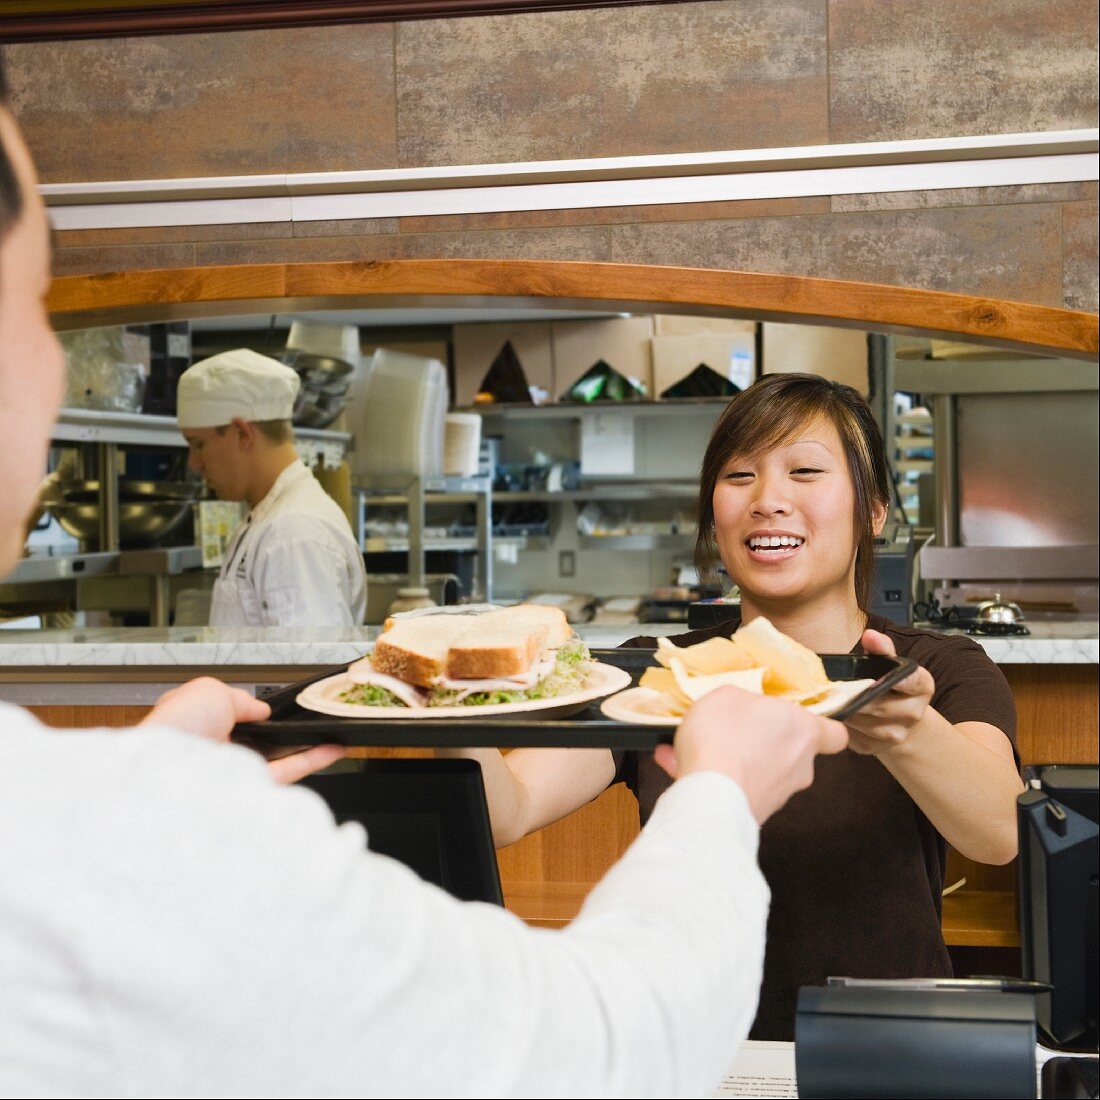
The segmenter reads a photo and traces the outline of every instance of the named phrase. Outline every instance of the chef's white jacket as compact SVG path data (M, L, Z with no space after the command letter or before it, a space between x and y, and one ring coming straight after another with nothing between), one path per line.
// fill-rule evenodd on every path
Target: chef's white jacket
M363 623L366 605L366 576L363 559L344 514L301 460L296 460L281 472L270 490L241 523L228 548L212 596L210 622L211 626L351 626Z
M358 824L336 826L325 804L309 790L275 786L257 755L167 729L57 731L45 728L20 708L0 704L0 1094L6 1096L702 1096L717 1084L753 1021L762 967L768 892L755 863L757 829L740 787L717 773L690 775L665 793L640 837L590 896L578 918L563 932L530 928L500 907L460 903L390 859L368 853Z

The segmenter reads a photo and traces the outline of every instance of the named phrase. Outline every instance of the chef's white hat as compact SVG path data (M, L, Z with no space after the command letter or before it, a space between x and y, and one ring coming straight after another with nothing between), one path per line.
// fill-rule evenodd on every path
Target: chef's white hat
M237 418L253 421L285 420L291 417L301 381L296 372L279 361L244 348L225 352L197 362L181 374L177 391L177 416L180 429L215 427L227 425Z

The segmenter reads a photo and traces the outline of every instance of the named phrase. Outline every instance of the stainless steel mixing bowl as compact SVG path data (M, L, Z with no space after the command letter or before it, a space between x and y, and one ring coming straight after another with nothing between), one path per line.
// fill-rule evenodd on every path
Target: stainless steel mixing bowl
M119 535L122 546L135 547L152 545L174 532L191 516L194 502L203 490L200 482L151 482L121 481L119 485ZM48 489L41 501L70 535L81 540L95 540L99 532L99 516L98 481L79 481L55 484Z

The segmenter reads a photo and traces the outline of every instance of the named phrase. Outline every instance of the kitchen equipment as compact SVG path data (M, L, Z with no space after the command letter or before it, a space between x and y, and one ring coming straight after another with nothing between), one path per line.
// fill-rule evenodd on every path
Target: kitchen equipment
M202 492L202 482L176 482L120 481L119 486L119 535L122 546L148 546L163 539L176 530L191 513L193 503ZM40 501L57 519L61 526L72 536L82 540L96 540L99 530L99 485L97 481L52 482L46 488Z
M880 535L874 539L874 570L872 578L869 612L900 624L909 624L913 621L911 600L913 571L915 558L915 545L912 535L913 528L906 524L886 524Z
M352 473L354 482L375 487L407 487L414 478L427 479L442 475L444 429L447 400L446 370L438 360L378 348L375 353L363 393L348 409L348 427L356 436L356 447L352 454Z
M1020 606L1013 602L1002 600L1001 593L996 591L993 599L981 602L976 611L976 618L979 623L1015 624L1022 621L1024 616Z
M121 412L135 412L141 409L150 354L148 338L126 331L121 325L59 334L67 362L67 389L64 401L66 407Z
M967 633L976 635L1011 636L1030 635L1030 630L1022 624L1024 616L1020 606L1012 601L1002 600L1001 592L995 592L993 599L981 602L977 607L973 621L967 625Z
M335 420L344 409L352 374L360 362L359 331L355 325L338 325L296 320L291 326L282 360L299 374L301 386L292 416L293 424L313 428L325 428Z

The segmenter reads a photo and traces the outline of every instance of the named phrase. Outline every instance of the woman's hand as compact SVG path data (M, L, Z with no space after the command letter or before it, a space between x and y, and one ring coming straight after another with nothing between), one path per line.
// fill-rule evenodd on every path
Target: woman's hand
M239 722L264 721L270 716L270 706L242 689L232 687L212 677L200 677L164 693L140 725L167 725L217 742L228 743L233 728ZM275 781L284 784L292 783L334 763L345 755L345 750L339 745L313 746L269 762L269 771Z
M927 670L919 666L914 672L885 695L873 701L846 720L850 735L849 747L855 752L866 755L878 755L904 743L927 712L935 687L934 679ZM867 629L860 640L865 653L896 656L896 650L892 641L887 635Z

